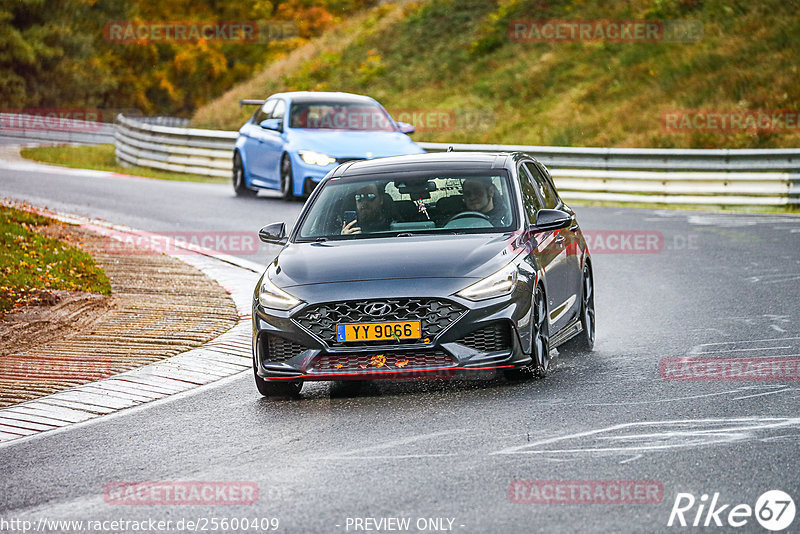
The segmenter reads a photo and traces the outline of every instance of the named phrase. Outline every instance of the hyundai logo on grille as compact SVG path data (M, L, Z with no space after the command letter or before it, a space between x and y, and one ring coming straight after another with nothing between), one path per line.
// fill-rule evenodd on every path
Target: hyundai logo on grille
M367 304L364 308L365 313L369 315L374 317L378 317L383 316L388 314L392 311L392 307L389 303L379 302Z

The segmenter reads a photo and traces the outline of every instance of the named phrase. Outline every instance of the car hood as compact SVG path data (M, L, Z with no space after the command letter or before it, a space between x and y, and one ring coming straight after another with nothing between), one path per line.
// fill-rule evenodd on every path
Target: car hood
M367 159L400 155L423 153L424 151L405 134L397 132L332 130L305 129L292 129L289 134L290 147L296 150L311 150L323 153L338 158L363 158Z
M512 234L480 234L476 235L444 235L380 238L312 243L293 243L283 249L270 268L270 277L279 287L286 287L341 282L399 279L456 278L460 279L469 278L480 279L497 271L513 259Z

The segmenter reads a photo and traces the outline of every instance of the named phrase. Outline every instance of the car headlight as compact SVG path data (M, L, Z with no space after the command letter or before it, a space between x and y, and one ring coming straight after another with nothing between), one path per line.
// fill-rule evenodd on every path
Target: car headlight
M265 275L261 283L258 294L258 301L261 306L267 308L281 310L288 310L293 308L303 302L281 289L268 279L269 278Z
M299 153L301 157L306 163L314 165L325 166L336 162L336 158L334 158L325 154L307 150L300 150Z
M513 291L517 281L518 271L515 262L507 265L500 270L458 292L457 295L470 300L475 301L498 297L509 294Z

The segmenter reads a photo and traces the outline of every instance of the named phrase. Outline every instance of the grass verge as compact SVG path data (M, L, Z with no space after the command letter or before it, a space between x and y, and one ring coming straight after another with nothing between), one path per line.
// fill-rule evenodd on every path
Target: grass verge
M556 146L694 148L795 148L800 142L800 127L772 118L778 110L796 110L799 99L800 20L795 3L781 0L630 0L626 2L592 2L569 0L425 0L380 4L361 18L353 18L339 38L331 31L270 65L221 97L199 108L192 123L203 128L237 129L253 110L236 106L237 98L263 98L273 93L293 90L340 91L368 94L382 103L397 118L416 124L416 141L514 144ZM690 23L698 32L687 34L665 32L656 42L528 38L510 32L526 22L549 20L599 21L660 21L666 27L675 22ZM726 128L717 120L667 128L668 117L702 118L721 112L722 120L761 110L766 110L767 126Z
M89 146L47 146L22 149L20 153L24 158L43 163L58 165L74 168L97 170L113 172L143 177L167 180L225 184L229 182L227 178L178 173L151 169L137 166L124 166L117 162L114 145L109 144Z
M54 297L48 292L54 290L64 290L111 294L109 280L104 271L96 265L91 255L71 245L67 240L66 225L55 220L7 206L0 206L0 266L0 310L0 318L15 307L31 304L55 303Z

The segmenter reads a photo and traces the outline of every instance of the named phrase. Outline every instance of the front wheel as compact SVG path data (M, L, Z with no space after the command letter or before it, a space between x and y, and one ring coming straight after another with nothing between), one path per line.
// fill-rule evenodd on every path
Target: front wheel
M535 293L534 304L534 328L532 344L532 371L534 375L539 378L544 378L548 373L550 366L550 356L549 327L546 299L542 290L538 288Z
M234 156L232 182L233 180L233 188L236 196L243 197L252 197L256 195L257 191L247 188L244 175L244 167L239 153L237 152Z
M285 154L281 161L280 173L281 181L281 193L284 200L291 200L294 198L293 185L293 174L291 161L288 155Z
M531 376L542 378L546 376L550 367L550 361L549 324L547 320L547 310L546 301L542 290L537 288L533 301L533 312L531 363L525 367L506 370L504 374L508 380L514 381L526 379Z
M298 397L303 385L302 380L268 381L258 376L254 371L256 385L260 394L266 397L281 397L294 398Z
M568 351L585 352L591 352L594 346L596 326L595 319L595 309L592 272L589 266L585 265L583 273L582 286L582 296L580 316L582 331L561 346Z

